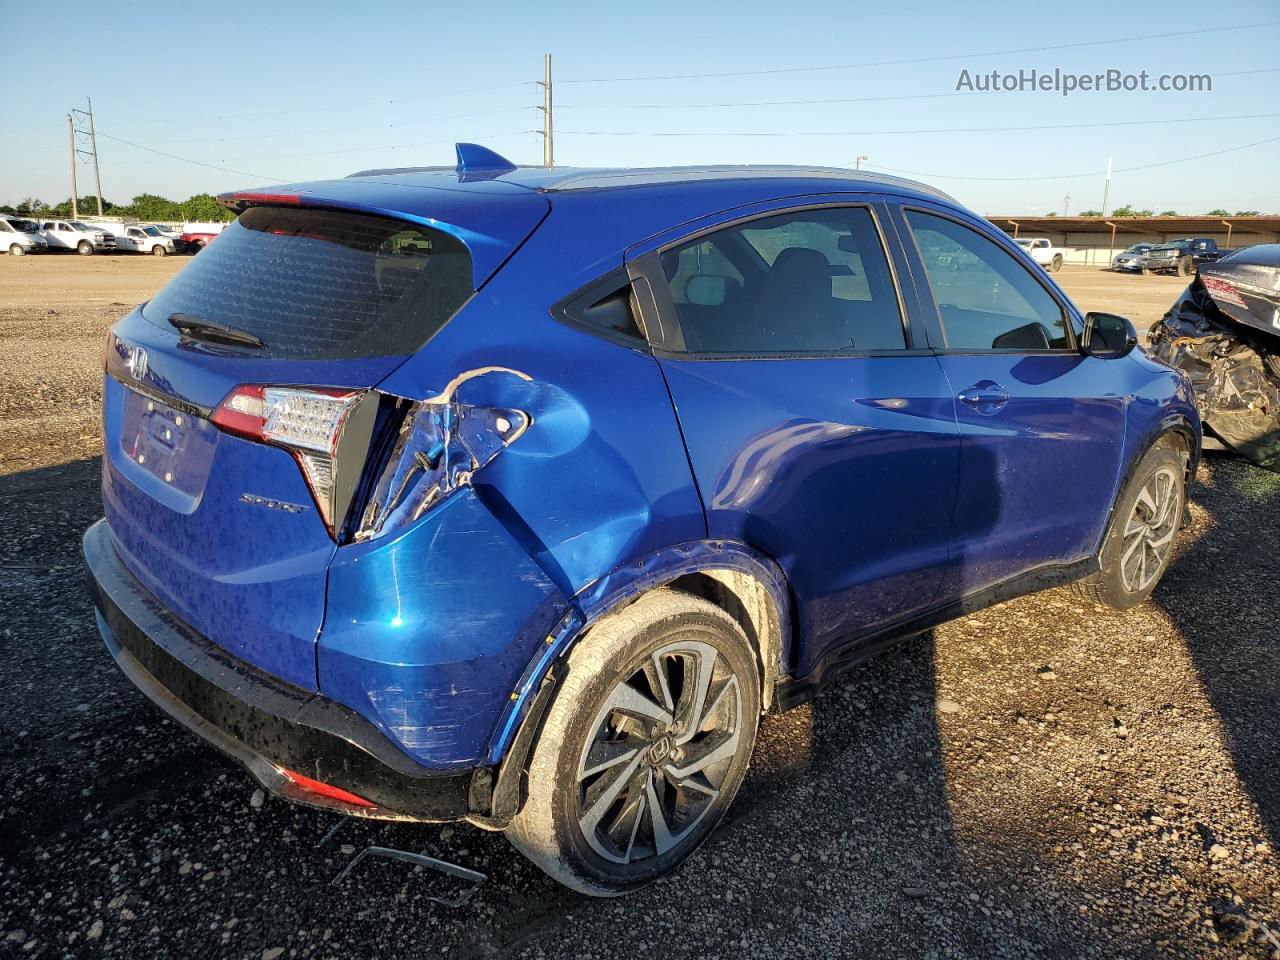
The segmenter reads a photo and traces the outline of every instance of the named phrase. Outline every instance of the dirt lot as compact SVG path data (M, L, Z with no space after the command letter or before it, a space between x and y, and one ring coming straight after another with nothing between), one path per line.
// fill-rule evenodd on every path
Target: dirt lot
M163 718L119 673L99 641L80 575L78 536L98 515L99 344L108 324L182 265L179 259L0 258L0 515L6 535L0 542L0 703L0 957L209 957L772 956L776 957L1280 957L1280 764L1276 565L1280 535L1280 478L1231 459L1212 458L1202 467L1178 558L1152 602L1124 616L1084 604L1062 590L1021 599L958 621L882 656L806 707L765 721L753 771L728 820L680 874L622 901L589 901L555 887L496 836L465 827L350 824L322 844L336 817L263 798L246 775ZM374 842L421 850L484 870L491 878L467 907L452 910L429 901L438 881L397 864L365 864L339 889L328 882L361 846ZM1144 328L1172 299L1180 282L1067 269L1057 276L1085 307L1127 312Z

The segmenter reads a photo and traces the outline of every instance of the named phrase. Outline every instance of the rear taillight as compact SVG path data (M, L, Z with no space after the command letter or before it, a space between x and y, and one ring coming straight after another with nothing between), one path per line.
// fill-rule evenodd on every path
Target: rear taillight
M345 503L340 502L336 471L339 448L349 419L367 391L312 387L288 387L241 385L231 391L211 416L212 422L224 431L250 439L279 446L291 452L301 468L322 518L331 535L342 521Z
M1244 308L1246 304L1240 293L1232 283L1222 278L1202 275L1200 279L1206 289L1215 300Z
M374 391L333 388L242 385L232 390L213 413L210 420L223 431L288 450L298 463L326 527L336 540L343 537L353 500L360 500L358 523L353 522L355 540L369 540L407 526L473 480L473 476L530 427L530 416L519 410L460 403L450 399L452 392L413 403ZM375 417L394 433L379 445L374 439ZM378 471L365 482L362 476L369 459ZM377 411L380 403L390 415L379 418ZM380 446L386 458L374 452Z

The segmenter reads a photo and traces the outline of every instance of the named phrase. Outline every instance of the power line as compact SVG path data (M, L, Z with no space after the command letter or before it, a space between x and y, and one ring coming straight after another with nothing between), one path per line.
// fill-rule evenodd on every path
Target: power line
M770 100L709 102L615 103L585 104L559 104L558 109L659 109L664 110L685 109L809 105L903 101L961 97L989 96L987 92L976 91L858 97L777 99ZM1208 71L1212 77L1240 76L1280 71L1279 67L1234 71Z
M292 154L272 154L227 158L223 163L237 163L242 161L290 159L300 157L309 158L405 149L457 143L457 138L446 138L441 140L385 145L371 145L328 151L309 151ZM227 167L176 155L138 143L111 136L110 139L174 160L178 160L242 175L280 182L288 182L277 178L266 177ZM500 139L525 135L530 131L520 130L485 134L482 139Z
M896 129L892 130L758 131L721 132L717 131L560 131L564 135L629 137L634 136L669 137L800 137L827 136L862 136L1007 132L1118 127L1265 119L1280 117L1280 113L1237 115L1101 122L991 127Z
M237 141L308 136L413 126L430 123L490 116L525 111L534 108L530 105L496 110L459 114L382 124L373 124L348 127L298 131L292 131L222 137L153 141L149 142L158 144L207 143L220 143Z
M1126 43L1138 41L1201 35L1280 25L1280 20L1259 23L1142 35L1059 44L904 59L860 62L710 73L567 79L558 82L577 84L731 78L749 76L762 76L886 66L911 65L978 58L1042 52Z
M170 159L184 162L220 171L248 177L282 183L289 181L216 165L169 153L104 133L101 135L107 139L166 157Z
M329 105L310 107L297 107L279 110L236 114L224 114L178 118L161 118L148 123L169 123L202 122L280 116L308 112L322 112L346 110L375 106L380 106L474 96L499 90L509 90L513 87L522 87L531 85L536 81L515 81L505 84L461 91L436 93L421 96L374 100L338 105Z
M863 164L880 171L930 179L944 179L991 182L1025 182L1073 179L1102 176L1105 172L1100 170L1073 174L1025 177L983 177L921 172L886 166ZM1280 136L1185 157L1113 169L1113 173L1131 172L1184 163L1249 149L1271 143L1280 142Z

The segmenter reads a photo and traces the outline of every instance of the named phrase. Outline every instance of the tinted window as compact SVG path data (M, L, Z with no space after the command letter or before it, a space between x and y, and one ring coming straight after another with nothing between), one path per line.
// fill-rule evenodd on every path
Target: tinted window
M896 293L874 221L865 207L805 211L759 219L711 234L663 253L662 262L687 352L715 354L817 354L905 348L905 339Z
M462 305L472 292L471 260L463 243L440 231L391 219L332 211L262 207L247 210L143 308L146 319L169 330L168 317L180 312L250 332L263 339L267 347L254 355L318 358L344 358L407 354L417 349Z
M1068 346L1063 310L1045 288L1008 251L978 232L948 219L916 211L905 213L914 233L933 296L939 310L947 348L966 350L1037 350L1060 349Z

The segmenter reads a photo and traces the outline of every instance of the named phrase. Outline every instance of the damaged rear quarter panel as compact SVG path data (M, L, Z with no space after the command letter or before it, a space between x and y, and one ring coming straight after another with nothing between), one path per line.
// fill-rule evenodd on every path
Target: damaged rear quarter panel
M383 392L419 402L470 372L497 367L513 372L466 377L452 398L461 404L520 410L531 420L522 435L476 473L469 486L419 519L404 534L341 547L330 574L328 611L318 650L320 689L384 727L418 763L440 767L470 766L482 761L505 707L573 595L635 558L706 536L704 515L662 373L652 356L570 327L552 317L551 307L574 290L620 266L634 228L602 220L589 209L567 213L555 208L522 248L433 339L378 386Z
M342 548L329 571L328 610L317 653L321 690L371 720L409 755L425 766L444 768L480 763L494 726L530 658L567 605L567 599L469 488L465 489L397 536Z

